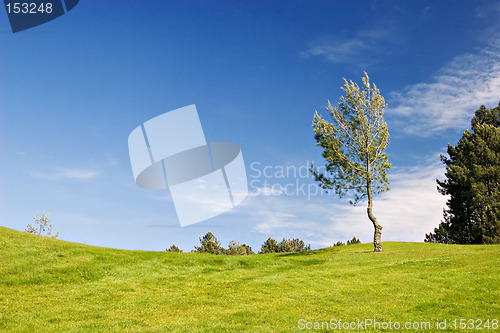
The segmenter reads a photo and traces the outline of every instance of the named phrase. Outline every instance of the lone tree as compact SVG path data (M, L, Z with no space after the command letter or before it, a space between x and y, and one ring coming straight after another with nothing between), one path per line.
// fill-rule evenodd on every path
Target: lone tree
M332 124L327 121L316 111L313 121L313 129L317 145L324 149L323 156L327 161L325 174L320 172L312 166L311 172L324 190L334 190L341 198L350 191L354 191L354 201L350 199L350 203L354 205L366 197L368 201L367 208L367 214L374 227L374 252L382 252L381 235L382 227L378 222L372 211L373 195L389 190L389 181L385 172L391 168L385 149L389 142L389 135L387 125L383 118L386 103L375 84L370 84L367 72L362 79L363 87L361 88L355 83L344 79L345 85L341 88L346 95L341 97L337 107L332 107L329 100L327 109L333 120Z
M199 238L200 242L200 246L199 247L195 247L196 252L201 253L207 252L213 254L217 255L221 255L224 254L224 249L221 245L220 241L210 232L206 232L208 233L203 236L203 238Z
M26 232L38 235L40 235L52 238L57 238L59 234L59 232L58 232L54 235L52 235L52 224L50 224L50 214L43 213L41 218L37 212L37 215L32 218L34 218L34 222L28 224L25 230Z
M476 112L471 121L472 131L466 130L455 147L448 145L448 157L441 155L441 159L446 166L445 181L437 181L438 189L441 194L450 196L447 202L447 207L444 211L444 221L432 232L426 235L426 242L466 244L500 243L500 102L498 107L488 109L483 105Z

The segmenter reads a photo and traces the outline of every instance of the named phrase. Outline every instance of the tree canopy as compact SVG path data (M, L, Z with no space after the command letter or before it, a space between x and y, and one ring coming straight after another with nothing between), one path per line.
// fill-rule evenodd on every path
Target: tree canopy
M389 135L387 125L383 118L386 103L377 86L370 83L367 72L362 79L363 84L361 88L355 83L344 79L344 85L341 89L346 93L341 98L337 107L333 107L329 100L327 109L333 121L329 122L316 112L313 121L313 129L317 146L323 147L323 157L327 160L326 173L321 173L312 166L311 171L322 188L326 190L333 190L341 197L348 193L354 193L353 200L349 201L354 205L364 198L368 198L367 214L374 227L374 251L382 251L381 238L382 227L378 222L372 211L372 195L389 190L389 182L386 172L391 167L385 150L389 142Z
M269 253L292 252L302 252L311 250L310 244L305 245L304 241L297 238L295 239L288 239L284 238L279 243L274 239L270 237L261 245L261 249L260 253Z
M447 207L444 211L443 221L434 231L426 235L426 242L469 244L500 243L500 102L498 107L488 109L483 105L477 110L471 121L471 131L466 130L455 147L449 144L447 149L448 157L441 155L441 159L446 166L445 181L437 180L438 189L441 194L450 196L447 202Z
M246 244L242 244L235 240L229 242L228 249L224 249L221 245L221 243L211 232L207 232L200 240L200 246L198 247L195 246L195 252L202 253L209 253L217 255L251 255L255 254L252 250L250 246Z

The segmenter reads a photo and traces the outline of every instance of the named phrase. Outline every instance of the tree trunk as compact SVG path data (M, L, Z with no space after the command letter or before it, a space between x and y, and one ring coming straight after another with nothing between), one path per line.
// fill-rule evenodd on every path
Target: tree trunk
M381 240L382 226L377 224L377 225L373 227L375 228L374 235L374 251L377 252L382 252L382 245Z
M377 252L382 252L382 247L381 238L382 228L383 228L377 221L376 217L373 215L372 210L372 200L371 185L369 180L367 183L367 190L368 202L367 213L370 220L373 224L374 228L374 241L373 239L374 247L374 251Z

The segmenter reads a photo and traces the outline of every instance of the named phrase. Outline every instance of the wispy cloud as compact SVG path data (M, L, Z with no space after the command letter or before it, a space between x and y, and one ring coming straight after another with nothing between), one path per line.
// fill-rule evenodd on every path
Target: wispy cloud
M339 36L333 37L323 37L311 43L306 51L303 51L299 54L304 57L313 57L317 56L322 57L331 62L338 63L349 63L354 62L359 63L364 61L368 61L369 58L373 59L373 54L384 50L384 45L391 40L391 34L389 30L383 29L378 30L362 31L352 38L348 39ZM368 49L370 55L368 57Z
M55 177L59 178L72 179L92 179L97 177L101 174L100 173L99 171L79 168L61 168L63 169L59 169L55 174Z
M401 92L394 92L388 100L390 107L386 114L396 117L394 124L403 131L409 134L428 136L447 129L462 129L467 128L474 111L483 104L489 107L496 106L500 99L500 34L496 34L488 43L486 47L476 53L469 53L457 56L448 64L428 83L420 83L408 87Z
M499 14L500 14L500 3L498 2L490 2L488 3L486 2L481 6L476 9L476 15L481 18L492 18L497 19ZM498 27L498 22L497 25Z
M330 246L338 240L346 240L356 236L364 242L371 242L373 237L373 228L366 215L366 205L351 206L346 201L330 197L313 197L309 200L304 197L293 197L281 195L261 195L248 198L242 207L238 209L238 214L245 215L252 220L258 221L252 229L256 232L277 238L286 237L302 237L316 247ZM440 222L446 198L437 192L435 179L444 179L444 169L436 154L428 166L423 166L395 168L390 174L391 190L375 198L374 209L375 214L384 228L383 233L383 240L404 241L423 241L425 234L433 230Z
M92 168L66 167L52 167L45 169L29 170L28 173L34 178L38 179L61 180L85 180L94 179L100 176L102 174L99 170Z

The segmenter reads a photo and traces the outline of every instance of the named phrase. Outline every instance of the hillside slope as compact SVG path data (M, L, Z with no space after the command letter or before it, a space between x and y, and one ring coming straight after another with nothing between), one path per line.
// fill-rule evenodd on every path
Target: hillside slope
M336 323L370 319L380 322L430 322L432 331L436 330L436 320L447 321L448 328L453 328L452 319L490 319L500 320L500 246L457 246L417 243L384 243L384 253L372 253L372 243L332 248L299 254L274 254L247 256L217 256L205 254L129 251L95 247L42 237L0 227L0 331L11 332L243 332L303 332L301 325L310 327L316 322ZM379 331L365 326L364 331Z

